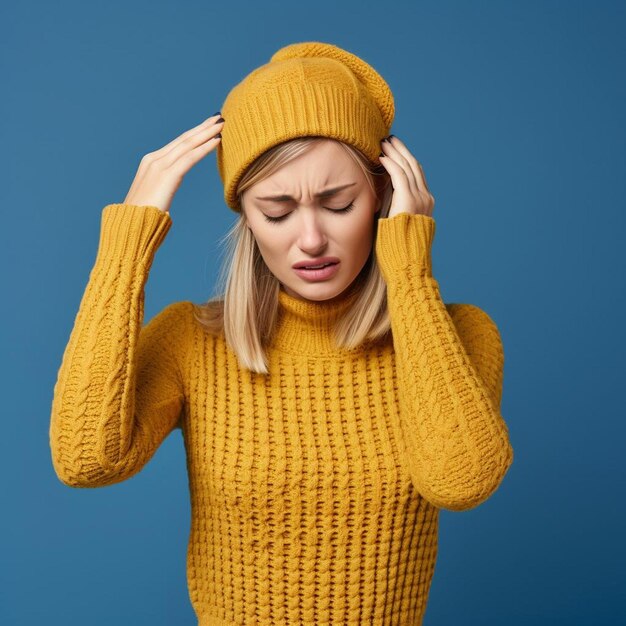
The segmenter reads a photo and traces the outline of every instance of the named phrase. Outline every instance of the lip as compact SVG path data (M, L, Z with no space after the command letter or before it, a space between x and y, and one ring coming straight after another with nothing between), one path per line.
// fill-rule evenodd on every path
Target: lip
M339 270L339 263L336 263L320 269L309 270L301 268L294 268L294 271L303 279L311 282L315 282L332 278Z
M308 265L319 265L323 263L338 263L341 261L336 257L322 257L314 259L301 261L293 264L292 268L296 269L304 267Z

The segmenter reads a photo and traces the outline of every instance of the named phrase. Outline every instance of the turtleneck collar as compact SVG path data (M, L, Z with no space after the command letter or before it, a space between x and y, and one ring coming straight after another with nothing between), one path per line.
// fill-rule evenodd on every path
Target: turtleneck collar
M353 285L334 298L322 301L315 301L289 295L281 284L278 294L279 308L274 337L271 345L278 350L301 356L326 356L343 353L345 349L340 348L334 343L333 330L334 325L344 312L348 310L358 294L358 289Z

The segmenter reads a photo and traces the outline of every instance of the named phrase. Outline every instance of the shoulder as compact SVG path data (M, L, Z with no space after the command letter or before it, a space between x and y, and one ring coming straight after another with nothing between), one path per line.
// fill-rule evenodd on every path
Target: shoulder
M476 305L467 303L446 303L446 308L456 327L458 334L465 345L478 350L501 352L502 348L502 342L500 332L494 319L485 311Z
M140 330L138 338L138 358L139 368L143 371L153 371L157 364L162 365L167 364L173 368L178 368L182 354L188 342L189 336L188 330L189 326L188 322L189 302L180 301L170 303L161 309L144 324Z
M192 303L188 301L179 301L168 304L159 311L147 322L144 319L144 324L140 334L140 341L147 344L159 342L167 344L178 345L184 343L189 334L188 331L190 326L189 322L191 315L191 311Z
M179 307L180 313L184 316L189 332L190 341L209 341L218 342L224 339L224 303L223 298L215 298L208 301L197 303L190 301L183 301L175 304Z
M164 307L149 320L146 325L151 328L166 328L173 331L183 329L183 324L186 326L191 315L193 303L189 301L177 301L169 304Z
M150 326L168 327L172 330L177 330L179 334L192 334L196 330L206 330L208 334L218 336L223 328L223 300L212 300L199 304L189 300L171 302L166 306L149 321Z
M476 326L483 328L496 327L496 323L488 313L477 305L466 303L446 303L445 305L448 312L453 318L461 324Z
M211 301L198 304L190 300L182 300L169 303L164 307L145 324L140 333L140 342L144 350L151 346L167 347L170 352L181 357L194 345L203 345L206 341L217 344L222 338L223 318L222 314L223 308L219 302Z

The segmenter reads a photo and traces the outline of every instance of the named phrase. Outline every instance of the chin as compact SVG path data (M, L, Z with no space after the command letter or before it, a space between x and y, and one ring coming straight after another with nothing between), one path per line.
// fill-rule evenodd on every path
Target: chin
M299 297L320 302L332 299L341 295L349 289L353 282L339 285L332 284L332 281L321 281L317 283L312 283L299 288L289 287L290 291L297 294Z
M332 284L332 281L318 281L320 282L294 286L282 282L283 289L299 297L311 300L322 301L330 299L342 293L349 285L341 285L339 286Z

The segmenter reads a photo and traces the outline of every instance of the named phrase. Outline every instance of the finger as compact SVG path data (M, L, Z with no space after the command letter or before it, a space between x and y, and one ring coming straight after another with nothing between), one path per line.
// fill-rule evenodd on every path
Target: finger
M184 172L188 171L192 167L201 160L218 145L221 138L215 136L214 138L200 145L194 149L187 152L180 157L177 162L177 166L180 166Z
M385 157L379 157L380 161L386 168L391 178L393 190L395 195L400 190L404 190L412 195L413 193L410 189L410 183L404 168L388 155L383 156ZM387 142L382 142L383 145Z
M388 140L386 141L382 141L381 144L391 158L393 158L404 170L410 188L414 195L418 195L419 191L414 172L410 164L400 151Z
M201 123L185 132L174 139L164 146L153 153L157 158L161 158L167 155L171 150L175 148L188 138L214 125L221 116L222 114L218 113L202 121Z
M392 144L405 158L409 164L415 177L418 188L423 192L430 193L421 165L414 156L408 149L404 143L395 135L391 139Z
M417 165L419 169L420 177L419 176L420 180L421 183L430 195L430 191L426 181L422 166L420 162L416 161Z
M162 164L166 167L170 167L178 161L183 156L197 147L209 143L215 146L221 139L221 137L214 137L222 130L224 122L220 122L203 128L180 142L165 155L162 159Z

